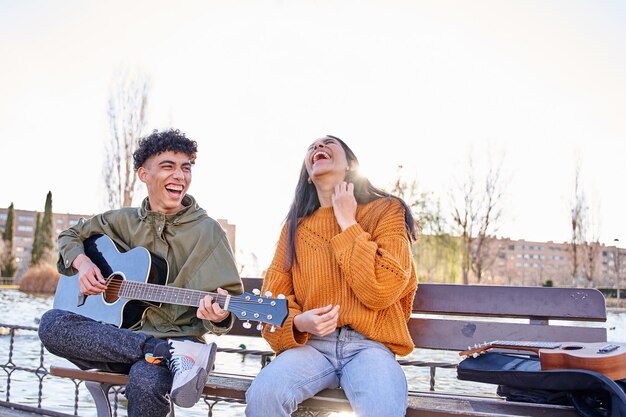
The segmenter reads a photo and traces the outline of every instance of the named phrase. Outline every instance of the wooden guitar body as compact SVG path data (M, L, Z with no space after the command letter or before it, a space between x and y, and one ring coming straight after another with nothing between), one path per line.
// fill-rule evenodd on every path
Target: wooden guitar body
M560 347L556 349L539 349L539 356L542 370L573 369L582 369L589 370L601 373L612 379L616 380L626 378L626 350L624 345L620 345L614 350L604 353L600 353L600 349L608 345L605 343L584 343L569 342L562 343Z

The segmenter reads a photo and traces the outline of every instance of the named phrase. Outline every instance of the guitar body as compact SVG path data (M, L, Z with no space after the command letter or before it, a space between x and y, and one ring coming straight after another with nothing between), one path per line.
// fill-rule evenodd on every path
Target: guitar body
M459 355L467 357L476 357L482 353L492 349L510 349L518 351L531 351L538 354L542 371L543 370L581 369L600 373L614 380L626 379L626 344L602 342L595 343L581 342L535 342L513 341L494 341L460 352Z
M599 353L600 349L607 345L607 343L584 343L568 342L563 344L557 349L539 349L539 356L542 370L575 369L582 369L589 370L601 373L612 379L616 380L626 378L626 349L624 345L615 344L618 346L615 350L604 353Z
M79 292L78 274L71 276L61 276L58 283L52 308L70 311L106 323L125 328L131 327L139 321L144 311L150 304L145 301L131 299L118 296L116 292L107 290L99 295L84 296ZM111 239L105 235L98 235L84 241L85 253L98 267L105 279L113 278L139 282L165 285L167 281L168 269L166 261L152 254L143 247L134 248L122 254Z

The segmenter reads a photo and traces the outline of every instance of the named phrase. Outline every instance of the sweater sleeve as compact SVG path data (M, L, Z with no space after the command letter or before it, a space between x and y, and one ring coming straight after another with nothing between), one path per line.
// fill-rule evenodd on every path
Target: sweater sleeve
M391 199L388 204L383 205L372 214L379 216L371 233L365 232L359 223L355 224L334 237L330 242L344 277L359 300L370 309L379 310L387 308L402 298L410 284L411 271L413 266L411 247L407 235L403 206L396 199Z
M284 227L272 262L263 281L262 292L271 291L274 297L282 293L287 301L288 315L282 327L278 327L272 332L269 325L264 326L262 333L263 336L273 350L278 353L291 348L305 345L311 334L299 332L295 327L293 321L296 315L301 314L303 311L296 299L288 256L288 248L286 236L286 229Z

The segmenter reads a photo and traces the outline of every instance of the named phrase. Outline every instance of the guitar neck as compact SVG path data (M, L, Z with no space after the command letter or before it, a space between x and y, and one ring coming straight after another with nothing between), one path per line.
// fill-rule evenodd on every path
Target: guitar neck
M531 351L537 353L542 349L555 349L560 347L561 343L547 342L539 342L517 341L494 341L492 342L483 344L472 348L468 347L468 349L459 353L460 356L469 356L483 352L492 349L506 349L527 351Z
M200 302L205 296L211 295L223 309L228 296L214 293L182 288L139 282L123 280L119 292L119 296L130 299L140 300L154 302L183 305L197 307L199 306Z

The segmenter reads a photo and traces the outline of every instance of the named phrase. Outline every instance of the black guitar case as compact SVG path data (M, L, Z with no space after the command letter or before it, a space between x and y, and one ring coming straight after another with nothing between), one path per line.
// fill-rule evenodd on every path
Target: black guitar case
M460 362L457 368L457 379L488 383L498 385L496 393L510 401L516 401L551 404L572 405L582 417L626 417L626 379L615 381L599 373L585 370L558 370L542 371L537 357L520 356L495 352L487 352L475 358L468 358Z

